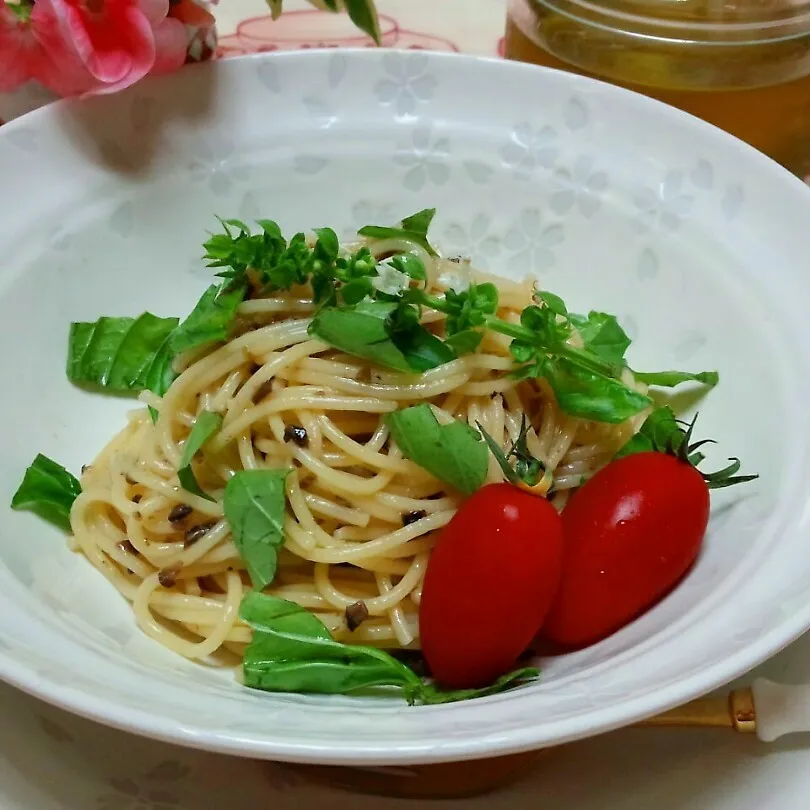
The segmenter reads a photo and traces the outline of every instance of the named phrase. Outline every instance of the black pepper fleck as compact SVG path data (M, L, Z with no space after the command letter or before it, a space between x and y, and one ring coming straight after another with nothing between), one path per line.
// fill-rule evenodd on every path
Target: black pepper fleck
M158 574L158 580L161 586L168 589L174 587L178 575L182 567L180 563L176 563L172 565L161 569Z
M300 447L305 447L308 443L308 435L306 429L301 426L295 425L289 425L285 427L284 436L285 442L291 441Z
M191 506L187 504L178 504L173 507L168 516L169 522L174 523L180 522L186 519L191 514L193 510Z
M403 526L407 526L413 523L426 517L428 513L424 510L416 510L405 514L402 516L402 520Z
M347 627L350 632L354 632L369 616L369 611L364 601L358 601L348 606L345 610L345 619Z
M140 503L142 499L142 495L140 494L136 494L132 496L132 502L136 504Z
M198 524L188 529L185 534L184 547L187 548L196 543L216 525L216 521L211 521L206 523Z

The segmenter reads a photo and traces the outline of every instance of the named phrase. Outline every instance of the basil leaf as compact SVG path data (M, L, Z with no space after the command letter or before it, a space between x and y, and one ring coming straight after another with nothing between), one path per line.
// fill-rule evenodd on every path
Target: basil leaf
M423 209L403 219L401 224L403 229L407 231L419 233L426 236L436 212L435 208Z
M178 376L174 370L172 364L174 357L170 344L173 332L167 336L162 345L155 354L143 378L144 388L153 392L162 398L168 390L174 380ZM153 422L157 422L158 416L158 411L150 406L149 411Z
M373 285L370 277L354 279L342 285L340 292L343 300L345 304L350 305L358 304L371 294L373 290Z
M211 285L199 300L190 314L176 329L170 339L171 350L177 354L210 342L226 340L228 336L239 306L244 299L247 291L247 285L243 283L230 283L221 285Z
M429 243L427 237L428 230L436 211L435 209L424 209L404 219L399 227L392 227L372 225L367 225L359 229L358 235L379 239L404 239L420 245L431 256L438 256L437 252Z
M178 324L178 318L160 318L148 312L136 318L117 318L103 317L92 323L83 322L70 324L67 377L76 384L99 386L113 393L137 392L147 388L147 381L155 378L154 368L158 358L165 350L166 340Z
M404 372L425 371L455 359L453 350L416 321L398 320L395 316L403 311L397 303L380 301L363 301L353 306L323 308L313 319L308 329L309 334L343 351L393 369Z
M323 659L281 660L275 657L270 658L246 654L243 663L243 682L248 687L275 692L330 694L346 694L381 686L410 687L407 693L416 695L417 689L416 683L411 684L404 674L393 668L390 663L377 661L370 653L362 656L328 657ZM323 654L319 647L313 654ZM353 649L348 644L343 649Z
M314 229L317 239L314 249L316 259L324 264L330 265L334 263L338 257L340 249L340 245L338 237L334 230L327 227Z
M419 701L428 704L441 704L496 694L537 676L538 670L531 668L520 669L503 676L489 686L480 689L444 690L423 682L411 669L384 651L369 647L343 644L335 641L323 623L313 614L296 604L270 595L251 592L244 597L240 609L240 618L253 629L252 639L244 652L243 677L246 686L276 692L331 694L347 694L382 686L400 687L409 702Z
M314 640L332 641L332 637L327 627L312 613L293 602L277 597L252 591L244 595L240 608L240 618L244 621L256 632L270 634L278 634L279 640L269 640L268 646L273 646L273 650L264 649L263 653L280 652L282 657L295 657L302 648L302 639L306 642L303 648ZM257 653L261 645L255 644L252 651ZM258 642L264 639L253 639Z
M451 347L420 324L418 311L410 306L398 306L390 315L387 321L387 326L391 340L397 349L402 353L411 369L417 372L423 372L456 359L456 353Z
M685 431L678 422L674 413L670 407L662 406L653 410L641 427L638 433L629 439L617 453L615 457L617 458L642 452L666 452L671 448L677 451L685 436Z
M412 279L425 281L427 277L427 272L423 262L415 255L406 253L393 256L390 260L390 265L395 269L405 274Z
M329 0L308 0L313 6L336 13L344 9L357 27L372 37L377 45L381 45L381 39L378 18L375 6L374 0ZM265 0L271 12L272 19L276 19L282 14L283 0Z
M468 495L480 488L484 482L488 468L488 449L478 433L468 425L457 420L448 425L440 425L428 404L421 404L386 415L386 420L395 441L405 457L413 461L436 477Z
M510 343L509 348L510 352L517 363L528 363L537 356L538 352L536 347L521 340L515 339Z
M569 314L566 306L562 298L548 291L541 291L536 294L536 299L543 303L552 312L556 315L563 317L568 318ZM571 315L572 319L580 316Z
M370 35L377 45L381 45L381 39L379 23L377 12L373 0L343 0L344 7L353 23L361 30Z
M665 387L674 387L682 383L691 381L696 382L712 387L716 386L719 381L719 374L715 371L707 371L696 373L673 371L651 372L635 372L634 370L633 374L636 380L640 381L652 386Z
M577 328L587 350L595 354L602 359L615 364L623 364L626 351L630 345L631 341L619 324L615 316L606 313L591 311L587 317L581 315L571 314L570 321Z
M240 618L254 630L253 637L245 651L243 671L245 685L269 691L329 694L344 694L379 686L397 686L403 688L410 701L423 689L422 682L414 672L383 651L368 647L342 644L333 640L328 630L318 618L298 605L276 597L253 592L245 595L240 608Z
M551 386L558 404L566 414L580 418L616 424L622 422L650 406L653 402L650 398L631 389L618 380L608 377L595 374L579 367L566 359L560 358L553 360L546 358L540 365L540 370Z
M540 674L538 668L524 667L513 671L502 676L489 686L477 689L443 690L433 685L425 685L420 696L422 702L427 705L433 705L472 699L497 694L515 687L523 683L534 679Z
M285 480L290 470L272 469L238 471L227 483L224 495L224 512L230 526L235 546L247 568L254 588L259 591L272 582L276 574L278 551L284 540L283 529L285 510Z
M81 492L81 486L78 480L60 465L40 453L25 472L23 480L13 497L11 503L11 509L31 511L65 531L70 532L70 512L73 502Z
M221 428L223 417L218 413L203 410L198 416L185 444L178 471L178 479L185 490L211 501L215 500L201 489L193 472L192 463L194 457L209 439Z
M388 317L398 305L394 303L382 302L362 302L354 306L338 308L330 307L322 309L313 319L308 329L309 334L345 352L400 371L410 372L411 368L405 357L390 339L387 324Z
M446 338L444 342L448 346L458 355L474 352L480 344L483 338L483 333L472 329L465 329Z

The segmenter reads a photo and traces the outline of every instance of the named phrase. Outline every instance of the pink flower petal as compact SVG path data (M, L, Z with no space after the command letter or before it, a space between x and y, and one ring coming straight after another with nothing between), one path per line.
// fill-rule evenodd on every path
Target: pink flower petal
M38 0L27 24L23 25L13 18L13 27L9 25L11 14L4 6L0 4L0 90L11 89L22 81L33 79L43 84L58 95L75 95L84 91L94 83L92 77L87 73L77 55L64 40L59 31L48 0Z
M62 65L46 57L40 64L35 74L36 80L60 97L72 97L87 94L100 83L87 71L65 71Z
M31 27L42 54L34 72L36 79L60 96L73 96L86 92L98 82L90 74L70 41L64 37L53 7L53 0L37 0L31 15Z
M124 11L123 19L124 25L125 41L120 44L128 50L118 53L126 53L129 59L129 69L118 81L110 81L104 80L104 85L91 92L96 93L110 93L119 91L139 81L153 69L156 57L156 46L154 33L147 19L138 8L131 6ZM88 66L92 74L102 78L93 66L101 67L103 57L107 55L97 51L97 61ZM112 58L113 53L108 54Z
M91 35L91 26L79 7L65 0L51 0L53 11L60 25L65 40L71 43L91 74L101 82L112 83L122 80L130 71L132 63L129 54L122 48L114 48L106 47L103 52L98 51Z
M155 28L168 16L170 5L169 0L137 0L137 6L149 21L152 27Z
M91 13L80 0L50 0L65 37L69 40L92 76L103 86L93 88L92 93L118 91L138 81L150 72L154 64L156 53L154 36L150 22L133 0L106 0L100 13Z
M175 70L186 61L187 33L184 25L179 19L167 18L170 0L101 0L101 8L91 12L84 0L36 0L29 23L22 24L0 0L0 90L12 89L31 79L37 80L61 96L116 92L138 81L149 73Z
M37 57L37 44L30 30L21 25L14 14L2 4L0 4L0 92L12 91L32 77L32 65Z
M159 73L173 71L184 65L187 56L188 40L186 29L183 23L176 19L166 18L154 30L156 50L156 57L152 73Z

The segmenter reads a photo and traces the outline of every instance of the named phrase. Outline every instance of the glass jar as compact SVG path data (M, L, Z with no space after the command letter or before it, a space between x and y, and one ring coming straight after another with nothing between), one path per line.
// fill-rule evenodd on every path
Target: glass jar
M747 141L802 177L810 175L810 0L510 0L506 40L506 57L586 74L613 82L661 100L692 113Z

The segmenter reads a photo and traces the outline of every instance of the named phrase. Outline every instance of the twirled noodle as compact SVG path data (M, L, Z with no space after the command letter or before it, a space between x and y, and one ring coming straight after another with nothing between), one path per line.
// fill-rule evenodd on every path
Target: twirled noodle
M162 400L147 391L141 399L160 413L155 425L145 408L130 415L128 423L83 473L81 493L72 510L73 543L133 604L136 620L148 635L188 658L205 658L222 649L239 655L251 633L238 619L238 606L249 581L231 537L221 501L225 483L236 470L288 467L285 540L275 581L267 590L314 611L340 640L390 647L418 647L418 609L423 578L433 544L460 504L461 496L402 455L389 436L383 417L396 409L428 401L441 423L456 418L483 427L505 448L517 438L524 413L531 427L527 436L528 450L554 472L552 502L561 509L570 491L595 473L639 426L645 414L616 427L583 421L561 414L545 381L517 381L507 376L512 363L504 336L488 333L476 352L418 376L398 373L346 355L308 336L308 317L313 309L304 289L243 302L237 338L178 359L179 375ZM222 429L204 448L194 471L213 502L183 490L176 476L184 446L198 413L210 409L223 415ZM409 243L378 242L371 247L379 254L394 250L415 250L426 263L431 290L440 295L449 285L469 282L468 265L434 258ZM532 295L532 282L499 281L501 318L515 322ZM345 621L345 608L362 599L369 617L352 632ZM302 445L284 439L290 425L307 431ZM493 459L486 476L489 482L503 481L503 473ZM440 332L444 317L432 312L430 323ZM177 507L185 503L191 512L177 521Z

